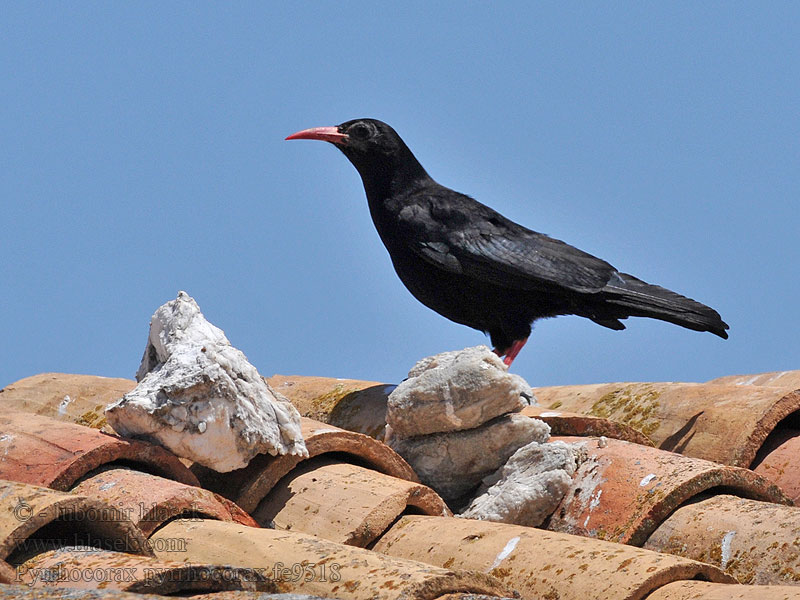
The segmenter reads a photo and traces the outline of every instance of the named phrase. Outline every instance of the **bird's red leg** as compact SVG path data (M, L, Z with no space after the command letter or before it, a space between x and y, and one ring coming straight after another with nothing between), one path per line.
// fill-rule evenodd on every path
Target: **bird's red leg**
M524 339L514 341L509 349L505 354L505 358L503 362L509 367L522 349L526 343L528 338Z

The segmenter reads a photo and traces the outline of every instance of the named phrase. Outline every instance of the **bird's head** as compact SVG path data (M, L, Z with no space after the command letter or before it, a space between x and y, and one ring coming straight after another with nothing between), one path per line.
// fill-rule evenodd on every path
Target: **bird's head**
M424 170L400 137L391 126L379 120L363 118L348 121L336 126L310 128L288 136L286 140L306 139L326 141L333 144L342 151L359 172L368 190L374 185L397 183L401 179L428 177Z

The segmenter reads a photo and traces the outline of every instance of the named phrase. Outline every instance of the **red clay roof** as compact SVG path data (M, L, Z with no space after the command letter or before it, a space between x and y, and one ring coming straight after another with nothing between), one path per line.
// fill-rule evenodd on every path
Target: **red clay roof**
M584 444L587 454L565 499L542 529L452 518L441 497L418 481L408 464L380 441L389 386L373 382L274 376L269 383L292 400L305 416L303 427L311 458L258 456L246 469L223 475L187 465L159 447L102 433L102 406L133 387L133 381L47 373L23 380L0 391L5 410L0 422L0 501L0 597L25 598L31 588L55 599L59 589L106 589L122 596L127 592L194 595L213 591L238 590L236 600L256 600L259 590L304 593L347 600L408 598L430 600L464 592L501 596L580 598L800 598L800 510L790 505L800 489L797 461L800 372L722 378L706 384L610 384L537 389L540 405L528 413L548 420L555 433ZM770 586L731 585L734 580Z

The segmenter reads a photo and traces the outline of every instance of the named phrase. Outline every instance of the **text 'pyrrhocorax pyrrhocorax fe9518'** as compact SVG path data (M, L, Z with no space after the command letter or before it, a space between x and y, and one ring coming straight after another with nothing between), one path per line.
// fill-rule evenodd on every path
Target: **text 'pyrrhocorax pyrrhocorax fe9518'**
M375 119L356 119L337 126L306 129L285 138L321 140L335 144L361 174L372 219L402 282L420 302L451 320L488 333L498 355L509 366L527 341L534 320L573 313L617 331L626 327L619 321L630 316L655 318L698 331L708 331L726 339L728 326L713 309L662 287L652 285L617 270L607 262L546 235L527 229L471 198L438 184L430 177L400 137L389 125Z

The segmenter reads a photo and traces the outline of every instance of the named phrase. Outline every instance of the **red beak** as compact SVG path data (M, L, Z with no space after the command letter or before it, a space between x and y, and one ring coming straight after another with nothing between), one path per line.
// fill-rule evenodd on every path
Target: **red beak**
M332 143L341 145L348 139L347 135L339 132L337 127L334 126L330 127L317 127L303 130L295 133L285 138L286 140L305 139L327 141Z

